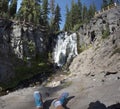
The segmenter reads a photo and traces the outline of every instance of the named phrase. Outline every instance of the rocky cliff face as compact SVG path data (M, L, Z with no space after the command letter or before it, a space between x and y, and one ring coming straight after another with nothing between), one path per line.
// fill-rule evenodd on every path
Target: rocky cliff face
M78 32L80 38L79 39L80 46L85 46L85 47L89 45L94 42L97 45L102 38L105 38L105 34L106 35L112 34L120 28L120 7L118 7L120 6L116 7L107 11L104 12L99 15L91 20L88 24L85 24L81 26Z
M91 40L92 41L91 46L91 47L80 54L75 58L69 68L72 73L78 74L82 75L80 77L88 76L92 78L94 78L95 81L100 83L106 81L115 80L120 78L120 6L109 11L104 13L97 18L93 19L90 24L86 25L86 28L84 28L85 24L83 27L83 33L82 30L79 31L80 37L82 44L90 44ZM110 33L106 35L106 38L103 38L102 28L103 29L105 29L106 25L108 25ZM92 35L94 32L94 39L92 40ZM89 37L88 32L90 32L90 36ZM86 35L82 35L86 33ZM86 29L87 31L84 30ZM95 84L94 82L93 84Z
M92 47L87 50L86 50L77 56L73 61L70 67L70 71L74 73L79 73L88 75L91 74L101 73L104 72L104 73L111 72L119 72L120 74L120 42L119 44L120 40L120 30L119 30L114 33L114 34L109 36L109 39L104 40L103 42L99 43L97 47L92 46Z
M25 57L27 58L36 56L38 54L42 54L46 51L45 38L43 34L40 30L40 29L31 25L23 25L17 22L13 22L8 20L2 19L0 19L0 82L5 80L9 78L14 75L13 68L14 67L12 61L10 60L14 57L21 59L23 59L23 57Z

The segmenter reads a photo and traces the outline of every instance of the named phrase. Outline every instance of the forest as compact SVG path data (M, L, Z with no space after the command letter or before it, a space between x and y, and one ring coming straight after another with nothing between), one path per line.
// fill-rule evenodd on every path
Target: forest
M22 0L21 6L18 10L17 7L18 0L0 0L0 18L7 18L9 19L21 21L25 23L31 23L34 25L39 26L49 33L55 33L60 31L60 24L62 20L61 17L61 10L59 5L57 4L55 4L55 0L50 0L50 2L47 0ZM71 4L71 8L70 9L67 5L66 8L66 15L65 22L63 30L68 31L72 30L76 31L83 23L87 23L92 17L94 17L95 12L96 10L97 12L96 7L94 2L88 7L84 4L81 3L81 0L79 0L76 2L73 0L72 0ZM101 8L102 8L114 3L114 0L103 0L103 4Z

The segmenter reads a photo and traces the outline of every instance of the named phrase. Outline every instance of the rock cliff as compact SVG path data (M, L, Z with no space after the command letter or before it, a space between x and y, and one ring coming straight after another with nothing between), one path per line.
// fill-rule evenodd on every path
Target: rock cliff
M7 20L5 19L0 19L0 82L5 81L14 76L14 70L13 70L15 66L18 59L22 59L24 58L28 59L32 57L34 57L38 54L44 54L46 50L45 38L43 34L38 27L33 27L33 25L27 24L23 24L19 22Z
M90 45L86 50L78 55L73 61L69 68L71 73L81 75L81 77L85 76L95 77L95 81L101 83L107 80L112 80L119 79L120 75L120 7L116 7L118 8L115 8L103 13L96 18L92 19L88 25L83 25L83 28L80 28L79 32L81 45L82 47L82 44L89 45ZM107 27L109 30L109 34L105 34L101 32L107 29L103 28L107 26L105 25L109 26ZM105 37L102 36L106 35L105 36ZM111 76L108 76L109 75Z
M82 46L86 46L85 47L90 45L90 44L94 42L96 46L102 38L103 39L104 39L111 34L112 34L120 28L120 6L118 6L114 8L101 13L96 17L92 18L90 22L82 25L79 30L78 32L79 38L79 43L80 47Z

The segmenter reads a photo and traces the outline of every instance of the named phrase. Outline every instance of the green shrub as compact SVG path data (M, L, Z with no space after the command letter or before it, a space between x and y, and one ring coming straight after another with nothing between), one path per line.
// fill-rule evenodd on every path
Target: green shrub
M16 71L14 78L10 78L12 79L8 82L6 83L0 83L0 85L4 90L5 88L5 90L9 88L13 88L17 86L20 82L31 78L36 75L42 73L46 73L44 72L49 73L53 72L52 71L52 68L51 68L49 63L48 62L44 60L44 62L42 61L38 61L42 59L38 58L37 59L39 60L33 59L29 60L29 61L31 64L31 66L29 66L27 65L28 61L27 62L26 58L24 58L25 62L25 65L19 65L21 66L17 65L14 69L15 73Z
M85 49L86 51L86 49L85 45L82 45L82 46L78 48L78 53L80 53L84 51Z
M102 38L105 39L109 36L109 31L105 30L103 33Z
M78 53L81 53L85 50L83 48L78 48Z
M76 24L73 29L73 31L78 31L81 25L82 24Z
M108 38L109 34L110 36L110 31L108 26L105 31L104 29L102 32L102 38L104 39Z

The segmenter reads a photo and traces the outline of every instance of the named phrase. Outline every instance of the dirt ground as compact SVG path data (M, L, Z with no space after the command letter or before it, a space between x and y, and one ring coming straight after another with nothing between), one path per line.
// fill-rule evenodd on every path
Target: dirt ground
M64 82L59 84L56 84L58 85L54 87L49 83L48 85L44 86L45 85L39 86L26 88L17 90L17 91L9 93L10 94L0 97L0 109L35 109L33 94L35 90L39 90L42 94L44 103L44 109L49 109L50 106L53 99L57 97L63 92L69 92L69 96L64 107L66 108L64 109L118 109L114 107L117 106L120 108L120 103L119 105L120 97L120 80L117 80L105 82L100 84L95 81L96 80L89 78L84 78L83 76L81 80L79 76L80 75L66 75L68 76L63 76L61 81L64 80ZM56 82L60 80L58 79L56 79ZM96 85L91 85L94 83L96 83ZM54 80L55 82L55 77ZM115 108L112 108L113 107Z

